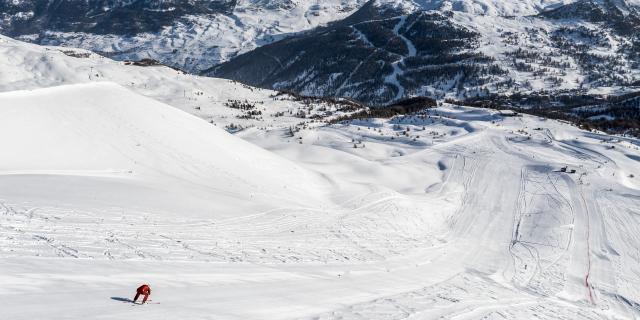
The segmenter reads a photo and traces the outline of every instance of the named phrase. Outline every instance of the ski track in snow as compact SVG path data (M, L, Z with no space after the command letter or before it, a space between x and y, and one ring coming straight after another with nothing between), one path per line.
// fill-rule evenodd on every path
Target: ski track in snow
M88 62L53 52L40 64L26 64L46 76L20 72L20 58L13 64L0 59L4 66L13 65L0 97L2 159L0 165L0 310L6 319L78 319L97 314L106 319L148 318L233 319L640 319L640 183L629 175L637 174L640 141L579 130L565 123L529 116L507 117L496 111L443 105L417 116L362 120L326 126L311 126L292 137L284 134L293 117L270 118L265 115L295 107L295 102L268 100L269 93L237 86L225 81L187 77L159 68L132 68L106 63L100 66L101 77L126 85L126 73L137 78L131 91L113 83L86 80ZM220 105L231 92L264 102L265 120L252 127ZM155 304L135 309L122 302L141 281L152 285ZM161 103L157 99L223 125L234 121L248 128L233 136L209 123ZM76 63L84 66L64 75L65 81L52 80L50 75ZM35 88L38 83L52 88L27 91L12 91ZM35 47L29 47L30 56L40 57ZM565 165L577 172L560 172ZM3 53L17 50L15 42ZM56 58L55 68L44 68ZM188 94L187 89L205 94Z
M406 24L406 20L407 16L400 16L398 22L394 28L393 31L397 37L399 37L405 44L408 54L405 56L400 57L400 59L392 63L393 72L389 75L385 77L384 82L397 88L397 92L395 98L392 100L398 100L404 97L405 89L399 81L398 77L404 73L400 66L402 65L406 57L415 57L417 52L415 47L412 42L400 33L400 29ZM407 28L408 31L410 28Z
M565 143L555 140L549 145L547 133L541 133L530 142L488 125L471 134L452 139L453 144L443 143L405 157L429 159L433 154L450 155L452 160L447 178L438 194L430 195L431 201L455 201L455 208L449 216L445 233L418 238L393 237L393 233L380 234L383 220L368 220L372 217L393 215L384 228L401 228L402 218L391 213L405 197L387 193L363 194L342 203L342 209L284 208L239 218L216 220L165 219L150 212L120 211L116 208L90 211L49 207L31 207L2 201L2 222L3 234L0 251L6 258L42 257L77 258L118 261L156 261L164 263L192 260L201 263L238 263L241 269L248 263L275 271L298 270L298 276L307 279L306 268L322 274L333 269L335 279L330 280L323 276L316 280L320 286L343 278L346 288L336 284L344 291L348 306L310 316L316 319L347 319L444 318L459 319L478 318L603 319L612 315L605 310L620 310L619 301L630 301L630 315L639 312L632 297L615 298L600 292L609 286L599 282L591 264L591 214L592 200L582 194L593 185L575 179L584 177L580 172L572 176L557 170L560 165L531 157L537 152L547 152L548 146ZM376 288L374 277L383 282L393 279L397 287L364 296L356 293L366 278ZM552 149L552 153L568 162L590 164L569 149ZM318 303L333 306L332 300L320 293ZM495 194L501 194L501 202L485 203ZM289 316L306 318L305 313L290 312ZM273 315L267 307L261 316ZM578 274L572 274L572 268L581 269Z

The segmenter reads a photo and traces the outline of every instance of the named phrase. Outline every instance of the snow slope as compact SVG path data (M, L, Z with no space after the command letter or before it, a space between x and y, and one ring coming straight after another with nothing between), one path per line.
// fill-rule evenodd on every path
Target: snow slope
M297 101L269 100L267 92L234 85L226 81L182 76L163 67L133 67L98 58L73 58L50 47L48 51L5 40L0 49L17 55L2 54L0 106L0 260L0 310L7 319L125 319L141 317L175 319L479 319L640 319L640 223L639 140L579 130L569 124L526 115L513 117L497 111L443 105L414 116L360 120L331 125L311 124L290 136L286 132L294 117L268 117L246 121L254 124L233 136L209 123L148 97L154 97L196 114L203 111L187 107L187 94L172 96L195 85L209 96L238 94L263 99L265 109L296 108ZM153 288L152 304L138 307L127 302L142 281ZM198 102L217 122L233 121L218 102L203 99ZM92 66L117 84L86 76ZM125 89L127 75L137 80Z
M71 182L64 183L66 176L73 182L84 176L127 188L149 188L148 200L178 191L181 196L192 198L200 204L208 202L207 207L200 207L194 203L167 203L166 199L162 204L184 209L182 215L209 215L212 209L219 215L236 217L239 213L264 208L275 199L297 199L302 203L317 203L309 188L316 190L321 184L320 179L291 163L243 141L204 121L174 108L136 94L115 84L103 82L92 84L63 86L33 91L16 91L2 94L1 100L3 125L0 144L12 151L2 159L2 174L11 176L12 181L24 176L29 181L33 175L52 175L55 182L64 184L73 191L73 197L96 197L93 190L76 190ZM133 205L136 201L114 190L114 194ZM249 208L239 210L235 202L245 203ZM171 194L172 201L180 197Z

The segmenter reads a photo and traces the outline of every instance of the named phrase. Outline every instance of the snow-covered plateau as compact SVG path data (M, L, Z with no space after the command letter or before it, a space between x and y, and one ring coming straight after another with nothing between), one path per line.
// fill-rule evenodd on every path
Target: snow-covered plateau
M640 140L581 130L569 123L522 114L441 104L419 112L390 118L370 118L336 121L355 111L331 102L310 102L220 79L193 76L161 66L138 66L115 61L78 49L36 46L0 36L0 306L0 318L5 319L477 319L640 319ZM137 286L147 282L152 288L151 303L143 305L130 304Z

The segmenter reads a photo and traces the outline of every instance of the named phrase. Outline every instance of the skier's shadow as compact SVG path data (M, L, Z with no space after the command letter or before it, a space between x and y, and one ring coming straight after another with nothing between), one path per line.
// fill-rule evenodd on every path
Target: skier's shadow
M117 297L111 297L112 300L123 302L128 302L132 303L134 301L130 299L129 298Z

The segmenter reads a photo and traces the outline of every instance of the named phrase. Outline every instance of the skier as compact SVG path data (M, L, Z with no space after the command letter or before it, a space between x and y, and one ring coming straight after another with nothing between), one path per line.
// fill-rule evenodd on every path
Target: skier
M144 284L137 288L137 292L133 301L135 303L141 294L142 295L144 296L142 303L143 305L147 300L151 293L151 289L150 288L147 284Z

